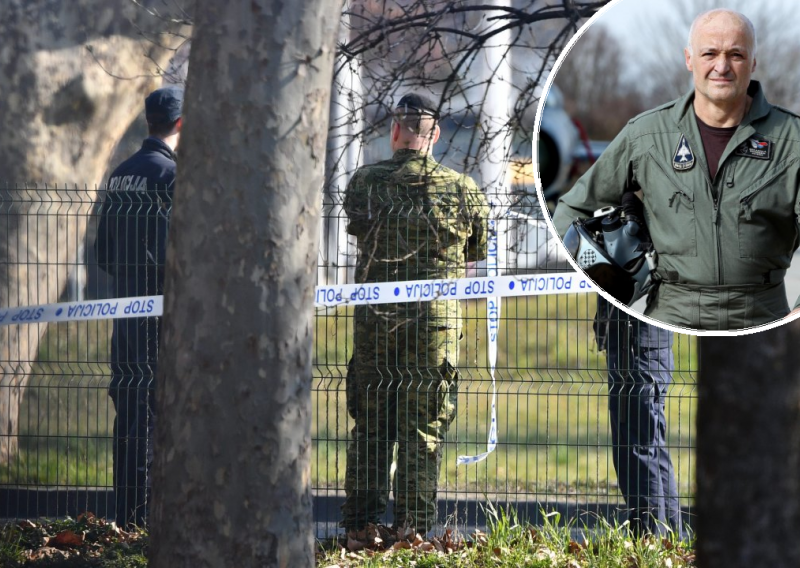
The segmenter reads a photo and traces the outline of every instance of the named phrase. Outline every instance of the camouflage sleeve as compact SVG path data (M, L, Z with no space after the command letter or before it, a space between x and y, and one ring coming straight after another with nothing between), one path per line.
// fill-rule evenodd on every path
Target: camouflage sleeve
M369 188L364 170L358 169L346 186L343 207L348 219L347 232L352 235L363 238L367 231L366 227L369 219Z
M467 262L477 261L486 258L488 250L488 220L490 212L490 208L484 194L473 180L467 176L464 176L465 183L464 193L471 230L465 249L465 254Z

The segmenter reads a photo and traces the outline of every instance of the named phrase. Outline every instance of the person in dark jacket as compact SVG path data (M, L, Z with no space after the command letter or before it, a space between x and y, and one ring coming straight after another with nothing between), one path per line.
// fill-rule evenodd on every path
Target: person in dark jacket
M144 101L149 133L140 150L117 167L108 179L106 198L101 208L95 247L99 266L113 277L115 294L117 298L163 295L166 243L176 170L176 154L182 123L183 87L169 86L150 93ZM113 450L116 521L120 528L146 525L149 481L149 466L152 461L150 441L155 417L154 391L161 318L145 316L152 311L152 302L142 302L142 317L114 319L110 362L112 377L109 393L116 409Z

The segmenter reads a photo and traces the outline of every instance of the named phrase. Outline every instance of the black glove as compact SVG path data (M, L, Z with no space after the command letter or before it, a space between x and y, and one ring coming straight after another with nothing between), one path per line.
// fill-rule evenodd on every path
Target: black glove
M644 208L643 203L633 191L622 194L621 207L625 214L626 218L630 221L634 221L641 226L645 225L643 221L644 217Z

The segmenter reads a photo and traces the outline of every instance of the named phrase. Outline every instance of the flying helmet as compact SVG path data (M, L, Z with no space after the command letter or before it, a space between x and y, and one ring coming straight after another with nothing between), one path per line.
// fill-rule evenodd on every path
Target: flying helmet
M621 207L606 207L595 212L594 218L575 220L568 230L564 238L564 245L580 267L597 285L619 301L627 305L631 305L649 292L654 283L653 275L656 265L657 256L647 232L637 221L624 215Z

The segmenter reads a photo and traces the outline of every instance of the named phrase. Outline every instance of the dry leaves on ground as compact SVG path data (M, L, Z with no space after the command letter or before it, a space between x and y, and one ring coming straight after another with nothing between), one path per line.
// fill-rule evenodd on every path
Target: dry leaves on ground
M40 521L23 520L6 528L13 530L19 543L24 549L23 555L28 562L38 562L64 560L76 557L82 557L88 560L100 558L108 548L117 547L128 549L135 543L144 546L143 533L123 531L114 523L98 517L91 513L83 513L75 520L70 519L55 521L44 520Z

